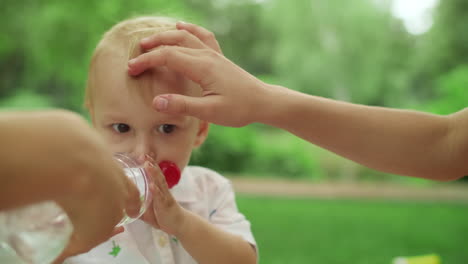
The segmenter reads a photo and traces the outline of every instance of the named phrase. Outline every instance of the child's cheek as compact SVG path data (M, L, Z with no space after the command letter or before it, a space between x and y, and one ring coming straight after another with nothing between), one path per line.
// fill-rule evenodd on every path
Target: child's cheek
M107 141L109 148L113 153L127 153L131 155L132 156L134 156L130 154L133 153L133 150L131 142L126 141L128 140L124 140L121 138L108 138ZM138 157L131 157L136 159Z

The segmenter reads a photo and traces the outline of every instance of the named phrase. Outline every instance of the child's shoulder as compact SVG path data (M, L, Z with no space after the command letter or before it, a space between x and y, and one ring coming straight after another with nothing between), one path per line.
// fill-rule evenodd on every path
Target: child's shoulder
M230 181L226 178L217 172L211 169L203 167L197 166L187 166L183 172L188 174L187 176L191 178L195 183L201 187L202 186L211 186L216 188L217 187L222 187L228 185L230 185Z

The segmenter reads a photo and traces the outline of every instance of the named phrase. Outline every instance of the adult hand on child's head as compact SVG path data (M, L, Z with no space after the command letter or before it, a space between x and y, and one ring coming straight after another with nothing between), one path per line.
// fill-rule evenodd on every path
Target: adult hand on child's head
M143 40L141 44L142 48L149 51L129 61L129 74L136 76L151 68L163 66L180 73L189 79L199 84L203 90L203 97L192 97L176 94L170 94L160 95L153 99L153 107L158 111L173 114L181 114L193 116L217 124L236 127L243 126L258 120L256 109L266 103L267 85L245 71L223 56L214 35L202 27L185 23L177 23L178 30L162 32ZM158 49L152 49L159 46L163 46Z
M142 217L142 220L156 228L170 234L176 235L183 229L185 216L186 211L176 201L169 190L169 187L163 174L159 167L155 166L153 162L147 161L145 164L145 170L153 180L150 186L153 196L153 200L148 209Z
M214 34L206 29L202 27L198 26L194 24L182 22L178 22L176 26L178 30L173 30L161 32L157 34L153 35L142 40L140 44L141 48L145 50L149 50L162 45L174 45L186 47L199 48L204 48L208 47L221 54L223 53L216 38Z

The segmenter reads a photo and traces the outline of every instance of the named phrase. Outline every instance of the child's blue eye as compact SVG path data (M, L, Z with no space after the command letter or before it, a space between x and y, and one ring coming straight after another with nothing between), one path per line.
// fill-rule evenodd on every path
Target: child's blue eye
M175 130L176 126L171 124L164 124L158 127L158 131L165 134L169 134L171 133Z
M119 133L128 133L126 132L130 131L130 126L126 124L122 123L115 123L117 124L112 124L112 128L115 129L113 130Z

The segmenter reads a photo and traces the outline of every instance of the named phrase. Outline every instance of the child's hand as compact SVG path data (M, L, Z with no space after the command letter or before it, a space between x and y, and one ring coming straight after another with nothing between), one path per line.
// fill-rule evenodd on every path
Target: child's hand
M145 164L145 171L152 177L153 181L150 185L151 191L153 194L153 200L148 209L142 217L142 220L155 227L169 234L175 234L181 229L185 221L186 216L185 209L178 204L170 192L165 178L160 169L154 165L154 163L147 161Z

